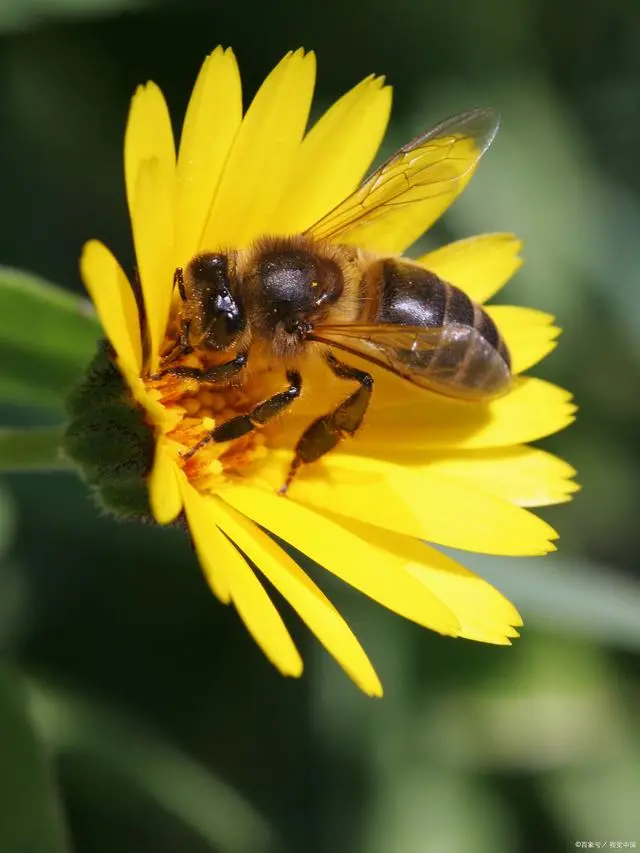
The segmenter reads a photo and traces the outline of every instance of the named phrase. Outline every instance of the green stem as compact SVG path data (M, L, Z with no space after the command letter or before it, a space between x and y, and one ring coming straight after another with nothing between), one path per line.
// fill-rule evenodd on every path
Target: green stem
M68 470L72 468L71 463L62 456L61 449L62 437L65 429L64 425L44 428L10 428L0 429L0 471L43 471Z

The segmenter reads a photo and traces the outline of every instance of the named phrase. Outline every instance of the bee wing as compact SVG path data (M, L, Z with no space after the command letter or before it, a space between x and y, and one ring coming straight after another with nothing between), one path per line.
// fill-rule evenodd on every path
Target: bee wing
M318 326L310 338L340 349L375 364L420 387L431 390L441 390L441 386L447 385L447 378L456 372L471 337L476 332L472 327L452 324L445 327L429 328L408 326L359 324L341 325ZM442 365L432 364L433 357L444 338L449 347L455 342L460 358L454 363L445 361ZM454 386L445 392L459 397Z
M394 244L398 244L398 227L407 246L416 240L454 200L471 178L478 162L495 137L499 124L498 114L493 109L486 108L467 111L447 119L403 146L360 185L356 191L305 232L308 236L344 244L375 247L377 251L384 252L387 248L385 241L391 233Z
M369 349L382 351L393 350L409 350L414 353L425 352L434 352L441 340L443 327L428 327L378 323L350 323L346 324L324 324L316 326L313 333L314 338L317 334L329 337L342 338L352 341L352 346L363 345ZM452 326L463 330L467 326Z
M495 351L489 342L472 326L457 324L448 324L442 327L399 326L392 324L329 324L316 327L310 339L349 353L376 365L424 389L465 401L483 402L506 393L510 386L509 367L495 360ZM483 366L478 374L468 376L468 369L460 371L472 350L474 363Z

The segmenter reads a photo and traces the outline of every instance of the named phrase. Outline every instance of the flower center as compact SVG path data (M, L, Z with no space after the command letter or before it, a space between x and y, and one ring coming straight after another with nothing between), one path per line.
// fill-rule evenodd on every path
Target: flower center
M242 476L250 464L267 455L265 428L259 426L239 438L225 442L209 440L216 426L240 415L246 415L260 402L269 396L274 374L269 365L252 362L250 371L246 368L227 384L209 382L196 378L187 378L166 373L158 379L146 378L145 384L170 416L171 427L163 430L167 439L179 446L176 456L176 461L193 485L201 491L213 491L224 483ZM234 356L206 351L198 351L171 361L171 368L186 367L204 371ZM162 371L169 366L165 362ZM193 452L197 444L202 445Z

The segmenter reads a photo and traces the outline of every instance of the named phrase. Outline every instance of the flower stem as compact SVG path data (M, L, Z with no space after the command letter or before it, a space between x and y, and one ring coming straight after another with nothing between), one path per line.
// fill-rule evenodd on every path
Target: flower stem
M61 454L61 444L65 426L60 426L40 428L8 428L0 429L0 471L38 471L69 470L73 465Z

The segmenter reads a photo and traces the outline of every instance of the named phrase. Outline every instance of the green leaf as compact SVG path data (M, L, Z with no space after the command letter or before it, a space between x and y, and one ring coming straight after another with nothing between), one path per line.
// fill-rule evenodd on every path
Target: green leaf
M168 813L176 817L220 853L260 853L274 848L274 835L264 818L230 786L187 755L113 706L91 701L69 691L33 682L31 686L31 706L53 752L82 760L86 770L87 790L97 775L101 782L100 789L112 778L119 788L110 792L110 798L118 798L125 809L127 801L118 797L122 787L130 786L153 800ZM101 777L99 771L108 771Z
M100 328L88 300L78 297L28 273L0 267L0 400L60 409L65 395L78 379L93 355L100 335Z
M456 558L497 587L519 608L526 624L554 631L559 634L571 634L634 650L640 649L640 585L608 568L580 558L547 557L543 558L498 558L467 554L455 554Z
M49 470L65 470L71 468L71 463L62 456L60 451L63 434L63 427L50 427L48 428L14 429L0 429L0 470L8 471Z
M2 769L0 776L0 850L13 853L64 853L69 850L64 824L56 794L55 781L47 754L30 718L25 685L20 677L6 666L0 668L0 750Z
M493 790L472 775L423 758L419 755L408 758L411 747L407 743L410 734L405 731L400 738L400 748L395 759L388 760L373 772L377 797L374 808L368 811L361 850L367 853L414 853L418 851L445 850L449 853L506 853L513 848L513 837L510 833L508 809ZM459 821L451 818L464 802L464 819Z

